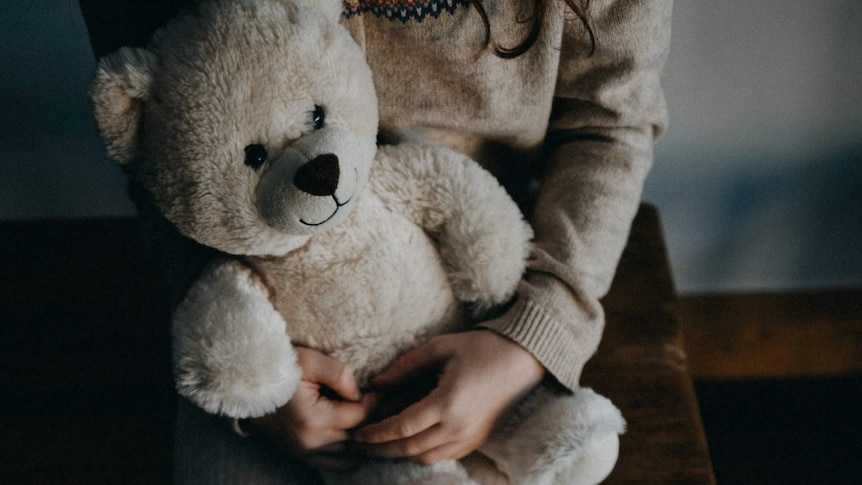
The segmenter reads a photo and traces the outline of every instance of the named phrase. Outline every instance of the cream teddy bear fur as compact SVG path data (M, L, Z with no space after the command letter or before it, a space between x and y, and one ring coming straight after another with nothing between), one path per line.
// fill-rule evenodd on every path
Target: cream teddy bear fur
M524 271L532 234L516 206L496 180L471 159L441 147L413 144L376 147L378 116L371 72L359 47L338 23L342 4L336 0L227 0L203 3L158 31L148 49L123 49L101 61L92 90L96 119L111 156L145 187L164 216L183 235L226 255L205 269L173 315L175 373L179 392L208 412L241 418L267 414L289 401L301 377L293 346L316 348L352 366L362 385L401 353L438 334L466 329L471 318L510 300ZM625 424L608 400L584 388L569 396L542 387L501 423L481 451L515 484L594 483L605 476L616 459L616 437ZM399 460L371 460L359 470L348 474L326 474L329 483L474 483L459 462L441 462L430 467Z

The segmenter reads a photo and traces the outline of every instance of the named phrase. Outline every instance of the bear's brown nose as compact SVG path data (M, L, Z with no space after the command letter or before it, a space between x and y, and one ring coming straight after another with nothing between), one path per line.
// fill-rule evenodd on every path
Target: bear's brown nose
M317 196L330 196L334 194L337 188L340 174L338 157L333 154L323 154L318 156L300 168L294 178L294 185L304 192Z

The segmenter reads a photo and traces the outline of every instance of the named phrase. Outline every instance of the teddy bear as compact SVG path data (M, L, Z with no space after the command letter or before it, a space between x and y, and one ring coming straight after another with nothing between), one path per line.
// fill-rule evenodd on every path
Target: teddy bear
M372 74L360 48L341 24L341 0L212 0L185 12L157 32L148 48L124 48L100 61L91 93L96 121L109 153L147 191L162 216L184 236L213 249L220 255L204 269L173 314L173 356L178 393L208 412L236 418L257 417L271 412L289 401L301 378L294 346L312 347L349 365L363 386L400 354L434 336L468 329L470 322L511 299L529 258L532 232L518 208L494 177L472 159L440 146L413 142L377 146L378 114ZM610 401L585 387L569 394L543 384L503 418L479 451L514 484L587 484L600 482L613 466L624 421ZM460 462L451 460L424 466L407 460L370 459L357 470L322 474L330 484L476 484Z

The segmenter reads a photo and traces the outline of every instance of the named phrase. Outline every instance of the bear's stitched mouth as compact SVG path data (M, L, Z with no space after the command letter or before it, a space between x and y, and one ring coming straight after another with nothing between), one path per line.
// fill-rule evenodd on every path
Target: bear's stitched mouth
M332 214L324 220L320 222L314 223L306 222L304 219L300 218L299 221L302 224L309 227L316 227L325 224L331 220L338 212L340 208L348 204L353 198L356 193L354 190L354 194L350 195L348 199L343 202L340 202L335 194L331 196L336 203L336 207ZM354 176L358 181L358 170L354 167Z
M299 222L304 225L312 227L320 226L330 221L338 212L340 208L346 205L351 201L353 197L348 198L345 202L339 202L337 198L333 195L332 197L336 204L336 208L331 215L321 222L315 223L310 223L305 221L304 219L300 218Z

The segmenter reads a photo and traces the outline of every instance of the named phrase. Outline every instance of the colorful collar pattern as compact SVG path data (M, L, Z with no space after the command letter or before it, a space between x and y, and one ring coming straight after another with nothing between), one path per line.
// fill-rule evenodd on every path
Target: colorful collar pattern
M471 0L344 0L344 10L348 17L362 14L367 12L379 17L383 17L393 20L399 20L404 23L410 20L422 21L429 15L436 19L445 11L451 14L460 6L469 6Z

